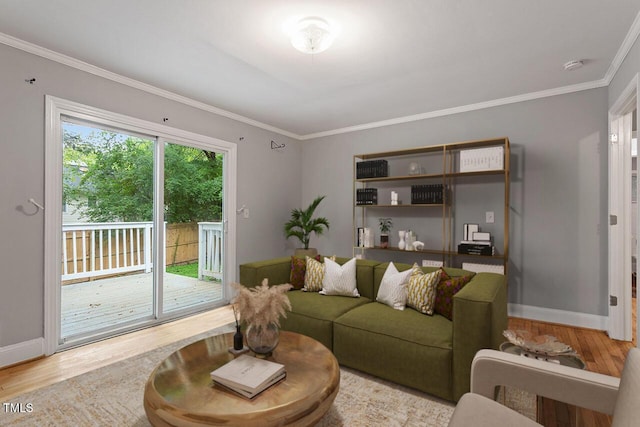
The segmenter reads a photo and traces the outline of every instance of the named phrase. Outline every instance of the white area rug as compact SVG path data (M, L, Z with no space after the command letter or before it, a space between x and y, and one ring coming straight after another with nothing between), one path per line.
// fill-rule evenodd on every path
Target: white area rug
M154 367L175 350L204 337L232 331L230 326L211 331L143 354L41 389L17 397L3 403L21 403L25 413L8 413L0 407L0 425L23 426L124 426L149 427L143 406L144 385ZM341 379L340 390L332 407L318 425L322 427L335 426L386 426L446 426L453 411L453 404L420 392L349 369L341 368ZM28 412L29 404L33 411Z

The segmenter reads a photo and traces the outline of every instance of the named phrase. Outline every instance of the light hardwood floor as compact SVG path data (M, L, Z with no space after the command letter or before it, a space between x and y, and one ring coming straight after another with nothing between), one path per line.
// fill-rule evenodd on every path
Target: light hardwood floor
M588 370L612 376L620 377L626 356L630 349L638 344L636 337L633 342L618 341L610 339L604 331L570 327L563 325L513 318L509 318L509 325L510 329L520 329L529 331L535 335L551 335L572 346L586 363ZM575 421L576 416L575 412L565 410L568 408L562 406L554 411L547 403L545 407L542 422L546 426L568 426ZM579 426L611 426L611 417L579 408L577 416ZM633 336L637 337L637 309L636 299L633 298Z
M220 308L150 328L91 344L57 353L49 357L39 359L5 368L0 371L0 402L23 393L37 389L140 354L227 324L234 321L234 317L230 305Z
M231 309L227 306L190 317L59 353L51 356L17 365L0 370L0 401L5 401L10 398L29 391L52 384L171 343L232 322L233 316ZM611 340L603 331L590 330L516 318L509 318L509 328L528 330L535 334L545 334L554 335L560 340L569 344L580 353L586 362L589 370L619 377L626 355L635 343ZM581 410L580 417L584 426L610 426L610 417ZM563 425L551 413L545 421L545 425Z

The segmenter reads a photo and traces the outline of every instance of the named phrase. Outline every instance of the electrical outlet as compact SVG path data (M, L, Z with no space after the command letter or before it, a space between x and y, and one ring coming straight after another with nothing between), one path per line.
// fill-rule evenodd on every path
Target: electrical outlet
M494 223L495 219L494 217L494 213L493 211L489 211L487 212L486 213L486 220L485 222L489 224L490 223Z

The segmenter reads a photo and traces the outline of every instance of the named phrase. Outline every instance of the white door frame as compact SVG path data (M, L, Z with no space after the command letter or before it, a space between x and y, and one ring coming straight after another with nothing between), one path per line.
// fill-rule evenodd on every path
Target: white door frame
M157 136L159 141L183 142L189 145L221 153L225 156L223 184L223 220L225 224L223 277L224 291L223 298L227 298L230 293L230 283L235 282L236 268L236 207L237 145L226 141L115 113L47 95L45 101L45 207L44 270L44 355L52 355L59 347L58 338L60 334L60 289L62 241L61 237L62 211L62 178L61 116L66 115L143 134ZM154 191L162 193L161 188Z
M609 111L609 146L608 173L609 215L608 238L609 247L608 254L608 287L610 299L617 299L617 305L612 305L609 300L609 318L608 331L610 338L628 341L632 341L632 309L631 284L631 172L631 114L639 105L638 89L639 75L636 74Z

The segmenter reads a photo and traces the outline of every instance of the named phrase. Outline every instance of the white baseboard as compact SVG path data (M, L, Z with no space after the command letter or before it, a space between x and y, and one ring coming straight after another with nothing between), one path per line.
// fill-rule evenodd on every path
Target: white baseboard
M44 338L38 338L32 340L26 341L8 346L0 347L0 368L11 365L42 356L45 354L44 349Z
M515 304L508 304L508 312L509 316L547 322L592 329L601 330L608 330L608 317L584 313L545 308L540 307Z

